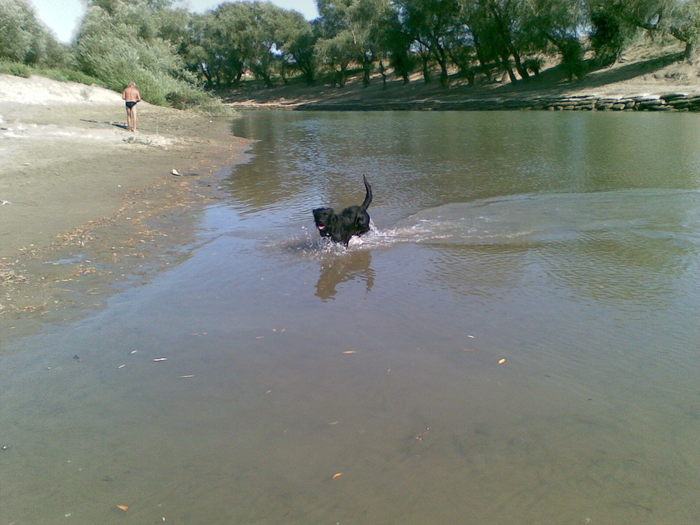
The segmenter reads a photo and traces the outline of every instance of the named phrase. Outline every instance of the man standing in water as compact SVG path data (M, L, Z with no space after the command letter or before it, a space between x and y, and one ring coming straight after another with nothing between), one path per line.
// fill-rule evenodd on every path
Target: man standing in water
M127 88L122 92L122 98L125 100L127 116L127 127L129 131L136 131L136 124L137 126L135 105L141 100L141 95L134 82L131 82Z

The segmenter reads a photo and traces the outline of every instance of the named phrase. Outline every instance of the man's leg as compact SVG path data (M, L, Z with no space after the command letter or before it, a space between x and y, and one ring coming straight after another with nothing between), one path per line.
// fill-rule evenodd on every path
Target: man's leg
M127 117L127 129L130 130L132 129L132 112L131 108L127 107L126 109Z

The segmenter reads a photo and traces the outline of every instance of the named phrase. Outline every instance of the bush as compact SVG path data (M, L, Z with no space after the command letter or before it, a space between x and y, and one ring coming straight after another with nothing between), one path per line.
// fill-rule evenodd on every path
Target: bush
M105 87L101 81L82 72L77 70L66 68L48 69L50 68L33 68L31 73L62 82L74 82L89 85L97 85Z
M189 88L183 88L178 91L172 91L166 94L166 99L169 105L177 109L184 109L189 107L202 105L210 101L210 97L205 93L196 89Z
M135 82L144 100L156 105L182 108L204 103L209 97L194 85L194 76L185 69L183 60L175 51L172 44L156 36L148 28L124 22L138 17L130 10L138 8L117 2L118 7L113 14L97 7L90 8L79 39L76 55L80 69L90 76L98 78L105 87L120 92L131 82ZM150 12L144 11L141 15L146 16Z
M586 65L583 59L584 51L582 45L577 39L572 38L565 40L560 49L562 56L562 66L569 80L572 81L576 78L582 80L586 73Z
M33 72L31 67L21 63L10 61L4 60L0 60L0 73L2 73L16 76L26 78L30 77Z
M590 38L592 48L595 54L597 62L602 66L607 66L616 62L620 57L629 39L629 34L631 31L624 26L619 16L612 10L607 10L600 9L591 11L591 16L592 32Z

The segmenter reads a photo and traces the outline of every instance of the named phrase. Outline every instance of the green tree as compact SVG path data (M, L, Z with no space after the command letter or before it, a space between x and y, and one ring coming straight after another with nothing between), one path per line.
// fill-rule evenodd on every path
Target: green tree
M700 59L700 48L699 44L700 36L700 0L689 0L683 2L679 1L674 5L674 9L671 11L668 24L670 33L676 38L685 44L684 57L687 62L692 63L697 63Z
M563 66L570 80L583 77L585 73L584 50L580 37L580 30L588 21L588 7L583 0L527 0L523 5L523 26L532 48L547 51L546 44L551 44L561 56Z
M284 13L281 9L268 2L256 2L238 4L241 10L239 23L246 24L241 36L247 45L245 58L247 66L256 77L264 82L266 87L272 87L272 81L273 67L280 54L278 30L281 26L281 19Z
M700 0L610 0L612 5L620 12L625 22L632 26L646 30L653 33L657 32L669 34L685 44L684 57L687 62L697 62L700 58L700 50L698 50L698 41L700 37Z
M78 63L82 71L101 80L110 88L119 91L131 81L136 81L145 99L153 103L164 105L174 100L201 100L201 94L195 88L195 77L187 70L183 61L172 44L159 36L158 13L169 2L158 2L151 0L94 0L89 2L87 12L79 31L76 50Z
M594 0L589 2L589 15L591 27L590 42L599 65L606 66L615 63L620 57L625 47L634 35L636 29L625 23L619 6L606 0Z
M307 84L311 85L315 82L317 71L317 60L315 52L315 45L318 39L311 24L299 13L295 11L286 11L281 18L281 25L279 29L279 40L285 66L299 71Z
M449 48L450 44L460 39L461 34L464 30L460 0L395 0L394 4L405 29L419 45L423 47L437 63L440 69L440 82L443 87L447 87L449 83ZM423 59L424 77L427 81L427 61L424 54Z
M239 83L246 68L245 62L249 53L248 45L241 37L245 29L244 24L240 22L239 12L240 4L222 4L210 15L204 21L201 44L207 55L203 70L207 71L209 77L217 87L230 87Z
M413 39L409 33L405 30L401 23L395 10L392 9L385 12L385 18L380 24L383 30L379 34L380 41L379 45L383 52L388 54L390 64L393 68L396 76L402 79L404 84L409 83L409 77L416 65L416 59L411 49Z
M268 87L272 86L275 68L283 59L285 42L293 36L292 24L289 12L266 2L253 1L222 4L214 12L206 27L205 46L210 54L207 66L212 77L218 78L217 84L228 86L238 84L247 69ZM311 73L312 64L308 61L303 64L307 69L307 73ZM301 59L301 48L297 47L293 50L297 52Z
M32 7L24 0L0 0L0 58L31 65L48 65L52 66L61 65L65 62L67 53L64 46L58 43L51 33L38 21Z
M382 24L387 17L389 10L388 0L318 0L317 4L322 21L321 34L317 49L329 65L339 66L341 70L340 77L344 76L342 64L346 61L355 62L362 67L364 86L369 85L373 66L381 53L382 33L383 29Z
M511 58L520 77L528 80L529 74L523 65L522 52L522 47L530 43L531 34L526 31L523 23L524 15L524 0L479 0L480 6L486 18L490 21L485 32L485 37L491 41L491 46L498 51L502 64L512 82L517 79L510 65Z
M355 57L355 51L352 36L348 31L344 30L332 36L319 38L315 46L315 51L320 62L326 66L331 71L333 84L343 87L346 82L348 69Z

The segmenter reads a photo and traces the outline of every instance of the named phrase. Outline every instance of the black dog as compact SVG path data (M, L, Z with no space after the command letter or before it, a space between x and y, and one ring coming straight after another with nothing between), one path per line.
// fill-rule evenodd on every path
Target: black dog
M341 243L347 246L352 235L360 235L370 230L370 219L369 215L366 211L372 200L372 188L363 174L363 179L366 190L366 196L362 205L345 208L341 213L336 214L332 208L318 208L313 210L314 220L319 232L322 237L330 237L334 242Z

